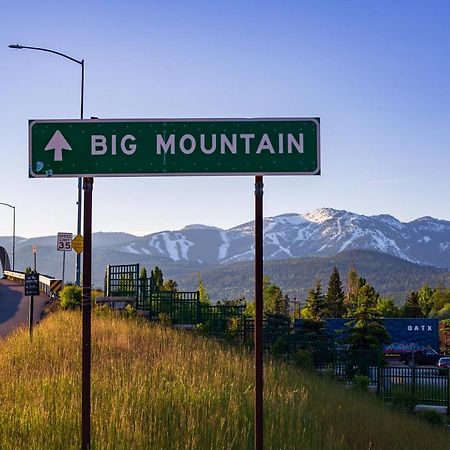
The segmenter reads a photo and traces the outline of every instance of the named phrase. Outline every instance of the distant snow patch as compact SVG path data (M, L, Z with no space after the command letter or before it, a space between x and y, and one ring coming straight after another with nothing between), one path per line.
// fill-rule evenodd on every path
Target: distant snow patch
M134 243L132 243L124 248L124 251L128 253L135 254L139 254L139 251L138 251L132 247L136 244Z
M333 218L336 211L330 208L321 208L316 210L315 210L304 215L303 217L310 222L321 223Z
M175 239L173 240L171 239L171 235L167 232L162 234L162 236L166 248L170 258L174 261L178 261L181 259L188 260L187 253L189 249L193 244L193 243L187 240L185 236L179 233L174 233Z
M220 245L218 255L218 259L221 260L225 258L226 258L227 252L230 245L230 242L226 232L221 230L220 234L223 243Z
M266 233L265 237L266 239L270 239L274 245L278 246L280 250L274 253L278 253L280 251L284 252L285 253L289 256L292 257L292 255L289 249L282 246L280 242L276 233Z

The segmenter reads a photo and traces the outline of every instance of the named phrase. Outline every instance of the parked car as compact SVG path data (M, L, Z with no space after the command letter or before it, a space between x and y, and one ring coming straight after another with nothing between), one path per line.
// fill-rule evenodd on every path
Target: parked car
M438 371L440 375L447 375L448 370L450 367L450 357L448 356L444 356L439 359L437 363Z
M440 358L445 356L438 353L433 349L429 348L419 350L410 352L402 354L400 358L402 361L409 365L415 364L416 365L436 365Z

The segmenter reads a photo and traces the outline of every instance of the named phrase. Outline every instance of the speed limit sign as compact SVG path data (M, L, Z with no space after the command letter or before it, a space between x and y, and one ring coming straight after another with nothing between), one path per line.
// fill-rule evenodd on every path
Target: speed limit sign
M72 233L69 233L59 232L57 236L57 250L60 251L71 251L72 249L71 243L72 241Z

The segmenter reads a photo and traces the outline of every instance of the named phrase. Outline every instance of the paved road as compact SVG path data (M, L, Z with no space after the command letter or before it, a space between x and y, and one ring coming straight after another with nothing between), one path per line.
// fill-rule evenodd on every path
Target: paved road
M0 338L5 336L20 326L28 326L28 314L30 297L23 296L24 290L23 284L8 280L0 279ZM34 296L34 323L40 319L43 308L48 298L46 295Z

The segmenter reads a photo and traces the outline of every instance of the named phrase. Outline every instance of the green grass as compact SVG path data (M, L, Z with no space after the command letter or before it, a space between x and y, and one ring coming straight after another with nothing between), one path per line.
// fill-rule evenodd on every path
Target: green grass
M251 449L253 444L253 359L249 353L191 334L132 320L125 320L109 314L93 317L92 432L92 449L193 449L198 450L221 449ZM443 449L450 447L450 433L443 429L432 427L416 418L390 409L373 397L344 388L290 366L267 360L265 367L265 448L277 450L300 449L322 450L331 449ZM25 329L0 342L0 449L78 449L80 445L80 389L81 356L80 351L81 317L78 312L59 312L51 315L35 328L34 339L30 345Z

